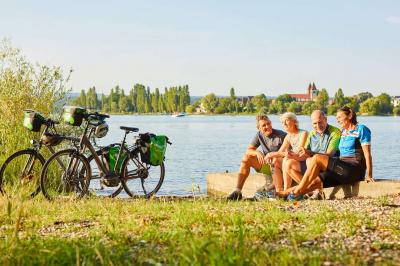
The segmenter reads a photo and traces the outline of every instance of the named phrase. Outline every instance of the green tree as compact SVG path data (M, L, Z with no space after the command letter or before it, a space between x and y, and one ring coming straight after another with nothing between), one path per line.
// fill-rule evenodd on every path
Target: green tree
M317 109L323 110L325 112L327 111L327 107L329 102L329 96L327 91L325 90L327 89L322 89L318 94L318 95L315 102Z
M123 113L129 112L128 111L128 99L125 94L123 90L122 90L121 94L119 98L119 111Z
M312 112L317 109L317 107L315 103L313 102L307 102L303 104L302 109L302 114L307 115L311 115Z
M336 93L335 92L334 101L336 106L342 107L344 103L344 94L341 88L340 87Z
M344 104L342 105L350 107L354 112L358 112L359 110L360 105L359 104L358 97L356 96L353 96L349 97L345 97L344 100Z
M336 115L337 110L340 108L339 105L333 104L332 105L328 105L327 110L327 114L330 115Z
M361 93L360 93L357 95L359 99L359 103L361 103L365 101L370 98L371 98L375 97L369 92L363 92Z
M275 99L275 103L276 102L288 103L296 101L296 99L288 94L284 94L279 96Z
M229 112L232 113L238 113L239 111L239 103L235 94L235 89L232 87L230 90L230 97Z
M86 95L86 104L87 108L94 110L96 110L98 106L97 105L97 95L95 87L90 87Z
M393 114L397 116L399 116L400 114L400 107L398 106L393 109Z
M201 104L202 102L204 109L205 107L206 112L213 113L218 106L218 99L214 93L211 93L205 96L201 99Z
M256 112L260 112L262 109L263 108L268 108L268 101L265 95L263 94L259 94L261 95L257 95L252 98L252 102L253 104L256 108Z
M297 114L301 114L302 112L302 104L297 102L293 102L289 103L289 104L287 108L287 111L292 112Z

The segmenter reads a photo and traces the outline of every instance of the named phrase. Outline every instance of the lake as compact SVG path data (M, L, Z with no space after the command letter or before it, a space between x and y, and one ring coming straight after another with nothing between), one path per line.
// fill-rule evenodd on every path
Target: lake
M182 196L191 194L193 188L199 188L201 193L206 193L206 174L216 172L237 172L244 152L256 132L255 123L255 116L207 116L197 115L175 118L164 115L157 116L149 115L114 115L107 121L110 127L109 134L98 142L104 144L121 141L124 132L118 128L123 125L140 128L140 132L149 132L162 135L167 135L173 144L167 148L165 164L166 172L164 183L158 195L173 195ZM372 133L372 141L373 171L375 179L400 179L398 172L400 159L400 117L358 117L359 122L369 127ZM298 116L300 127L307 130L311 130L310 116ZM282 129L278 116L270 115L274 128ZM327 119L330 124L337 126L335 117L331 116ZM128 135L128 142L132 143L132 135Z

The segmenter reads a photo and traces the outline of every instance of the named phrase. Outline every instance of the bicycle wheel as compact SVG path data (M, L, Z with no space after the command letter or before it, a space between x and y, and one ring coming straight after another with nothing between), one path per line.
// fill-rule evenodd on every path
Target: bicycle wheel
M90 182L91 172L90 166L86 158L73 149L68 149L66 150L62 150L52 155L44 164L41 176L41 189L45 197L50 200L59 199L75 199L83 197L87 193Z
M156 194L161 187L164 179L165 171L165 167L163 162L158 166L153 166L142 163L136 156L129 156L124 162L122 166L123 172L121 182L127 194L132 197L144 197L148 198Z
M90 183L89 188L89 194L104 197L114 197L118 195L123 189L122 185L119 181L119 177L113 177L117 180L111 180L114 182L107 182L103 180L104 176L98 166L95 160L93 155L91 154L87 159L90 165L92 174ZM101 150L96 151L97 155L98 155L100 160L107 166L109 165L107 161L106 156L111 148L111 146L102 148Z
M31 149L28 149L22 150L16 152L6 159L0 170L0 192L7 197L11 197L20 196L24 198L33 197L37 195L40 191L40 174L45 160L42 155L35 150Z

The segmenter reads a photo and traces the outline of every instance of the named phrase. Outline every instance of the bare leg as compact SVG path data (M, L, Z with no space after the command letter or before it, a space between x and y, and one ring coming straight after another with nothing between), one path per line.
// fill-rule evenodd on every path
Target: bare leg
M358 196L359 192L359 190L360 182L355 182L352 186L352 196Z
M284 190L288 189L291 185L291 178L288 172L289 172L290 164L290 159L289 159L285 157L283 160L282 166L283 180L283 190Z
M343 191L344 195L344 198L351 198L352 196L352 185L350 184L348 185L342 185L341 187Z
M246 153L242 159L242 160L239 171L237 184L236 188L240 190L242 189L246 180L249 175L251 166L255 169L261 169L262 165L259 162L256 156L252 155L250 155Z
M306 194L313 191L317 189L322 189L322 183L320 179L318 178L316 178L315 180L306 187L302 193L302 194ZM287 188L289 189L283 191L277 192L277 196L280 197L284 198L288 196L289 193L295 191L293 190L298 189L299 186L293 186L295 187Z
M306 171L300 183L292 192L296 195L300 194L304 194L307 188L313 183L315 179L317 179L320 172L320 171L324 171L327 169L329 157L324 155L317 154L312 157L312 158L309 163L309 166Z
M329 199L334 200L332 199L336 199L336 195L340 190L341 186L336 186L336 188L335 186L329 196Z
M289 159L288 162L288 167L287 172L291 179L296 181L298 184L300 183L302 178L300 162L296 160L292 159ZM290 186L290 185L288 186L289 188ZM291 184L291 180L290 183Z
M272 179L273 177L273 183L277 192L282 191L283 185L282 166L283 161L282 158L275 158L273 164L274 169Z

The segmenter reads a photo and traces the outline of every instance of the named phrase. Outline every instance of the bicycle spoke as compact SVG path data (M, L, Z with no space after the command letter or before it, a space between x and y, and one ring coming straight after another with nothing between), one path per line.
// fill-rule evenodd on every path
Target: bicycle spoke
M43 192L48 199L65 198L79 198L86 194L90 179L90 166L83 157L79 157L73 150L64 150L66 151L61 151L53 155L45 164L41 179ZM64 166L60 168L60 164Z
M0 189L1 193L10 197L20 196L25 197L34 197L40 190L39 186L40 174L44 160L42 156L35 151L27 149L29 150L22 150L15 153L8 158L6 160L2 166L0 172Z

